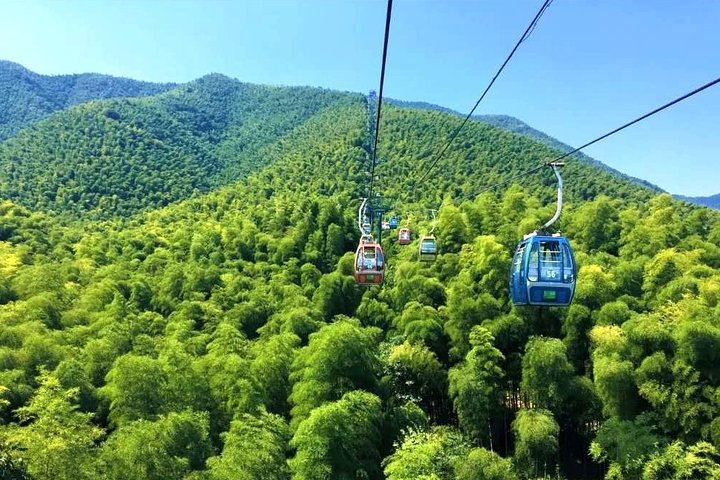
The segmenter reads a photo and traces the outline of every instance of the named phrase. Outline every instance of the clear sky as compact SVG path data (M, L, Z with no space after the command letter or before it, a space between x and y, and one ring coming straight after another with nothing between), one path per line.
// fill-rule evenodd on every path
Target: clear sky
M290 85L307 85L360 92L378 88L386 0L42 0L0 0L0 59L14 61L42 74L96 72L151 81L186 82L213 71L249 82ZM570 145L579 145L720 76L720 0L555 0L530 38L522 46L476 113L512 115ZM434 103L467 113L541 5L543 0L395 0L387 66L385 94L394 98ZM590 148L584 152L625 173L645 179L673 193L696 195L720 194L720 85Z

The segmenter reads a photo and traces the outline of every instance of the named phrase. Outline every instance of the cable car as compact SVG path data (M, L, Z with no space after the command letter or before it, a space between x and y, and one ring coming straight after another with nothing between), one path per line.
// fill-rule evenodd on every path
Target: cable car
M570 305L574 294L576 273L576 265L573 252L567 239L559 234L549 236L543 235L531 234L525 236L523 240L519 242L513 257L510 276L510 291L512 303L516 305L557 306L565 306Z
M437 245L435 237L432 235L427 235L422 237L420 242L419 249L419 255L420 261L434 261L437 256Z
M406 245L410 243L411 242L411 238L410 229L405 227L399 230L398 237L398 243L401 245Z
M399 221L397 217L396 216L392 216L389 220L389 226L391 229L395 229L398 227L399 223Z
M354 269L354 276L357 284L362 285L378 285L383 282L385 269L384 254L380 245L374 241L370 235L363 235L356 251Z
M537 231L524 236L517 246L512 261L509 284L511 300L514 305L557 306L569 306L574 294L577 271L574 255L567 239L558 233L550 235L545 232L559 218L562 210L563 182L558 167L565 164L558 162L547 164L552 167L558 181L557 209L553 217Z
M381 223L381 227L383 231L386 231L390 229L390 227L389 223L390 222L384 221Z

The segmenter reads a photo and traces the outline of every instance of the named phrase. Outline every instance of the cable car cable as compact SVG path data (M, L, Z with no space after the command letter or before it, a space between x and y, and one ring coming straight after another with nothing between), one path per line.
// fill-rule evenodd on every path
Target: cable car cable
M510 53L474 106L464 119L460 126L457 127L445 145L437 156L425 170L425 172L418 181L418 183L423 181L441 158L469 120L479 105L520 46L530 35L535 28L539 20L550 5L553 0L546 0ZM422 166L419 170L421 172Z
M375 175L375 169L377 154L377 149L381 116L381 110L383 94L385 71L391 19L392 5L392 0L388 0L386 18L383 50L379 92L376 125L371 167L371 175L368 199L371 203L373 200L373 191Z
M569 152L562 155L551 161L546 163L545 165L559 161L575 153L614 134L657 113L670 107L716 84L720 83L720 77L714 80L660 107L642 116L595 139Z
M392 0L388 0L381 71L376 124L371 167L371 176L368 197L364 199L358 213L359 228L362 233L355 255L354 266L354 277L357 285L377 285L382 284L385 274L385 263L383 250L379 242L382 232L382 228L379 224L377 243L369 233L365 232L364 223L360 223L367 209L368 203L373 201L373 191L375 176L375 167L377 155L377 148L381 115L381 110L387 54L392 7Z
M492 189L505 185L518 178L526 176L554 163L562 160L576 153L585 148L609 137L670 107L695 95L719 83L720 83L720 77L716 79L653 110L603 135L553 159L543 163L533 168L515 175L509 179L481 190L472 196L474 197ZM463 199L468 197L459 197Z

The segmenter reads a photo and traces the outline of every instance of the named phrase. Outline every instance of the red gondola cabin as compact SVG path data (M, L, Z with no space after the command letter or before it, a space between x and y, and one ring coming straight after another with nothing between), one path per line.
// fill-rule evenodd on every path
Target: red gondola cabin
M357 283L361 285L378 285L382 283L384 278L385 264L383 250L379 244L366 242L361 241L356 251L355 260L354 276Z
M401 245L405 245L410 244L411 240L410 229L408 228L402 228L399 230L398 237L398 243Z

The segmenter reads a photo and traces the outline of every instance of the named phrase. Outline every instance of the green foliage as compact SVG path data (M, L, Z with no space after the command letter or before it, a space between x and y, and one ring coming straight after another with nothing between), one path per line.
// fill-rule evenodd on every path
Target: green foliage
M395 452L384 460L384 472L387 480L411 480L416 479L451 480L455 478L455 466L463 462L470 449L460 433L448 427L438 427L428 431L414 431L409 433Z
M103 445L100 457L102 465L102 478L117 480L124 479L138 480L142 479L153 480L180 478L191 471L202 467L211 450L209 439L208 417L205 413L182 412L169 414L154 421L138 420L125 425L116 430Z
M569 392L574 370L567 358L565 345L558 339L535 337L528 342L522 362L522 377L521 390L533 405L549 410L558 415L562 410L565 399Z
M471 450L466 459L460 462L456 468L457 480L515 480L519 477L514 473L510 459L505 459L493 452L482 448L476 448Z
M464 363L449 370L449 393L453 401L461 428L468 436L476 442L485 445L492 445L491 430L492 418L500 412L502 398L501 381L503 374L500 364L504 358L501 352L493 346L493 336L488 330L477 326L472 329L470 336L471 350L467 355Z
M410 400L418 404L434 418L438 418L444 410L445 405L445 394L447 387L447 374L443 366L438 360L435 354L422 344L412 344L406 341L403 344L393 347L385 362L386 377L392 388L392 391L402 399L406 401Z
M565 168L566 204L559 224L575 250L580 270L574 304L565 310L511 307L506 278L516 240L541 225L554 211L555 179L544 168L497 193L474 194L558 153L546 146L482 123L470 122L435 166L439 172L418 188L408 174L432 157L461 120L443 113L384 108L376 189L414 232L413 244L401 248L391 234L382 236L388 266L383 287L357 287L352 276L357 237L357 198L366 195L369 144L367 106L359 95L313 89L253 86L212 75L151 97L84 102L31 125L0 146L0 298L0 473L18 478L243 478L381 478L383 468L389 478L513 478L518 475L579 477L578 464L597 477L602 466L590 463L588 450L609 468L607 478L639 478L643 475L710 475L720 440L719 350L720 260L720 214L673 201L594 164L572 160ZM432 228L428 209L440 206L435 234L441 248L436 262L418 262L417 238ZM57 446L47 432L58 427ZM473 446L488 446L507 459Z
M326 402L338 400L347 392L357 390L377 391L377 374L379 366L376 338L378 332L374 329L361 327L356 321L340 320L332 324L326 326L316 333L312 334L308 346L301 349L292 365L291 380L293 384L290 400L293 404L291 425L296 430L301 422L308 417L313 410Z
M159 361L150 357L129 354L119 358L108 374L106 386L102 390L102 394L110 401L110 411L109 418L117 427L139 419L153 419L161 412L169 378L163 370Z
M246 414L232 421L229 432L223 434L224 447L221 455L208 459L210 478L214 480L284 480L290 477L289 468L285 458L290 438L290 431L288 426L282 418L272 414L263 413L256 417Z
M604 194L594 200L586 203L578 209L569 228L573 230L574 238L584 246L587 251L602 251L613 254L617 253L618 238L621 230L618 217L617 204Z
M656 449L656 445L663 439L654 432L654 428L646 423L648 419L640 417L633 421L612 418L605 422L599 430L590 450L591 455L595 460L611 462L610 471L621 478L639 478L643 464L647 459L648 455Z
M62 480L95 478L96 456L95 442L102 436L102 430L91 424L91 414L79 412L75 403L78 392L77 389L64 390L58 379L48 374L42 374L39 380L40 386L27 406L18 409L16 412L24 427L17 426L10 430L7 439L15 462L21 460L27 463L27 471L32 477L40 480L58 479Z
M438 311L434 308L430 306L424 306L417 302L413 301L405 305L402 315L396 319L394 326L397 331L411 343L423 343L438 355L444 358L447 350L442 325L442 319Z
M715 447L705 442L700 442L687 448L682 442L674 442L662 451L652 455L649 462L644 466L642 480L689 479L709 479L720 478L720 455Z
M541 409L534 409L528 410L524 409L519 412L513 423L513 430L516 436L515 458L519 468L530 476L545 475L554 470L555 461L554 456L558 448L559 427L551 412Z
M300 424L291 441L291 445L297 450L296 456L289 461L293 480L307 479L331 478L341 480L359 478L380 479L380 455L378 447L380 443L381 412L379 398L368 392L354 391L346 394L338 401L323 405L313 410L309 417Z
M289 378L291 366L294 357L295 349L299 343L299 339L294 333L285 333L272 336L269 340L254 345L258 351L250 366L251 377L261 396L261 402L270 413L286 414L290 411L287 402L290 393L290 387Z

